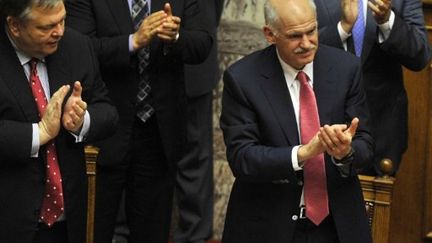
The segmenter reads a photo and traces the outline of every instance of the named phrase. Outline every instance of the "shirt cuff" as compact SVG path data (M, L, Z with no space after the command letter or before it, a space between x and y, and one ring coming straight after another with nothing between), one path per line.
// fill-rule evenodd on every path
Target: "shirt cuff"
M133 34L129 35L129 52L132 53L136 51L133 49Z
M37 123L33 123L32 126L32 144L30 157L35 158L37 159L40 146L39 129L38 125Z
M299 149L301 145L297 145L299 146L294 146L292 150L292 154L291 158L292 164L294 171L299 171L303 169L303 168L300 167L298 161L298 157L297 152L298 154L298 149Z
M389 36L394 24L395 16L394 12L392 10L388 21L382 24L378 25L380 31L379 32L378 39L379 43L381 43L388 39Z
M347 50L347 39L353 34L349 33L345 32L346 31L342 28L340 20L337 26L338 31L341 41L343 44L345 50Z
M76 143L83 142L89 130L90 126L90 115L88 111L86 109L86 112L84 116L84 120L83 125L82 127L79 135L74 135L76 134L70 133L75 137L75 141Z

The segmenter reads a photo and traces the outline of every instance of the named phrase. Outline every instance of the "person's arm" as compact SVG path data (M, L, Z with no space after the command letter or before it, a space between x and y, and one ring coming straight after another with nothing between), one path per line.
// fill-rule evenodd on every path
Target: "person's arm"
M422 2L418 0L405 0L403 4L400 12L395 11L395 16L394 23L389 36L380 46L382 50L386 52L390 56L397 59L403 65L409 69L418 71L424 68L428 63L431 57L431 50L429 45L425 27L422 6Z
M223 131L224 139L227 149L227 159L235 177L241 180L257 182L271 182L283 180L293 181L297 181L292 160L293 151L295 146L270 146L265 144L264 139L261 134L262 127L266 126L258 121L255 109L247 97L250 93L246 94L242 87L233 77L228 69L224 74L224 87L222 101L222 111L220 123ZM309 152L303 152L299 160L307 159ZM297 132L297 128L293 126L293 132Z
M346 166L338 168L342 175L357 176L357 170L371 165L374 151L374 142L370 132L369 116L369 110L366 101L366 96L362 82L362 74L359 59L358 62L354 65L352 71L353 75L350 81L351 85L346 95L344 114L346 124L347 130L344 130L350 146L346 143L341 145L340 150L333 150L333 152L328 152L328 154L338 160L337 163L344 163L352 169L348 175Z
M171 46L169 55L175 55L180 56L184 63L189 64L197 64L203 62L207 57L211 49L212 43L214 41L209 32L205 30L205 26L201 23L204 19L201 15L204 13L200 10L199 1L197 0L184 0L184 9L183 16L177 16L181 18L179 34L178 38ZM176 14L174 11L173 13L174 17Z
M129 35L133 33L116 33L109 37L99 36L98 33L98 29L101 25L109 28L108 23L98 23L95 15L96 11L93 0L69 0L64 2L67 10L66 25L92 38L94 48L100 60L105 60L100 64L104 68L116 68L129 67L131 54L129 48ZM106 15L110 15L109 11Z

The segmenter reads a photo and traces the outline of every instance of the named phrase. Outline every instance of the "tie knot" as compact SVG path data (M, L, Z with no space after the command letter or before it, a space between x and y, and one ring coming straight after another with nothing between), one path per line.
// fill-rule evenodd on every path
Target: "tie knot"
M296 79L300 81L301 84L307 84L307 83L309 79L309 78L305 72L301 71L300 70L297 74L297 75Z
M40 61L36 58L31 58L31 60L29 62L30 66L32 70L36 69L37 63Z

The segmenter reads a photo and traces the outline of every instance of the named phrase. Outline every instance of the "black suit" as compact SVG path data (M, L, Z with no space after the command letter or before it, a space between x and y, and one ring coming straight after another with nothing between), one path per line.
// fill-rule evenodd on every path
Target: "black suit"
M38 158L30 158L32 139L32 124L40 121L34 99L28 81L18 57L7 36L4 27L4 23L1 23L0 32L0 98L0 213L0 242L33 243L37 228L45 185L45 174L46 168L45 146L41 146ZM79 80L83 88L82 99L87 103L91 121L87 141L92 142L98 139L102 139L113 133L118 118L114 106L110 105L107 96L108 91L99 76L97 59L93 52L90 40L73 30L67 28L55 54L45 57L51 95L63 85L68 84L72 86L74 81ZM75 143L75 137L62 128L55 140L58 160L63 181L65 212L69 242L85 243L87 196L87 182L83 143Z
M302 188L301 177L294 172L291 157L292 148L299 144L298 128L290 95L274 45L246 57L229 67L224 74L224 88L222 102L221 126L227 148L227 158L231 169L236 178L232 190L228 207L222 243L257 242L287 243L292 241L298 222L299 207ZM364 92L361 83L360 65L355 57L334 48L319 45L313 64L313 87L316 97L321 125L328 124L344 124L357 116L360 121L358 129L352 143L355 153L355 158L349 169L349 175L344 178L327 153L325 159L330 213L329 220L333 221L340 243L365 243L372 242L359 180L355 169L366 166L372 160L373 142L368 129L368 111Z
M172 194L176 164L182 155L185 138L185 122L186 100L184 78L184 63L200 63L206 58L212 42L209 34L201 28L198 2L194 0L169 1L174 15L182 19L179 39L173 45L166 45L156 37L150 44L150 63L148 69L152 90L151 95L154 102L155 114L149 121L143 124L137 121L135 108L138 80L137 55L129 52L128 37L134 31L127 0L71 0L66 2L68 16L66 24L92 37L95 48L100 60L102 75L110 91L110 95L119 110L120 118L120 128L114 136L99 145L101 149L98 159L98 169L95 238L96 242L107 242L112 232L121 192L126 185L126 201L127 213L132 235L144 235L154 242L164 241L168 232ZM151 4L151 11L155 12L163 9L165 1L153 0ZM151 140L141 141L151 135ZM153 225L161 225L155 228L149 227ZM154 134L143 134L150 131ZM146 216L137 216L141 213ZM131 215L137 215L131 219Z
M378 33L379 29L370 9L368 8L366 23L366 28L361 57L364 84L371 113L371 125L372 133L376 142L376 149L374 157L374 167L364 171L363 173L380 175L379 162L384 158L390 158L395 164L393 174L397 171L403 154L407 147L408 127L408 102L403 80L402 65L411 70L420 70L427 65L431 54L425 28L421 0L392 0L392 9L395 14L394 25L388 39L380 44L378 40ZM320 42L343 49L343 46L337 28L341 15L340 0L315 0L317 7L317 16L320 30L319 34ZM348 38L347 43L351 47L352 38Z
M175 243L202 243L212 236L213 224L213 135L213 114L212 110L213 91L219 80L216 34L223 7L223 0L200 0L201 8L206 18L202 20L204 21L206 30L212 34L214 41L209 56L201 65L185 65L185 78L187 101L187 136L186 153L182 159L178 164L178 171L176 181L176 195L178 200L179 216L179 223L173 239Z

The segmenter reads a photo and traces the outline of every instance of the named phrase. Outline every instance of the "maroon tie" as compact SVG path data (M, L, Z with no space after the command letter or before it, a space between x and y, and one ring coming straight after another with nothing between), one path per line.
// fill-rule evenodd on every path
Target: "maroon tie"
M306 215L314 224L318 225L326 218L329 213L326 176L324 158L323 152L322 153L306 161L304 165L304 195L306 210ZM300 82L300 131L302 144L308 143L319 130L320 126L319 118L315 95L311 86L308 82L308 76L302 71L297 73L297 78Z
M53 224L64 211L64 205L63 196L62 181L59 166L57 160L56 147L53 139L46 144L47 162L45 192L41 212L40 219L49 226L52 226ZM31 70L30 78L31 84L30 84L35 101L39 112L39 116L42 117L48 103L37 72L37 68L36 68L38 60L33 58L30 62Z

